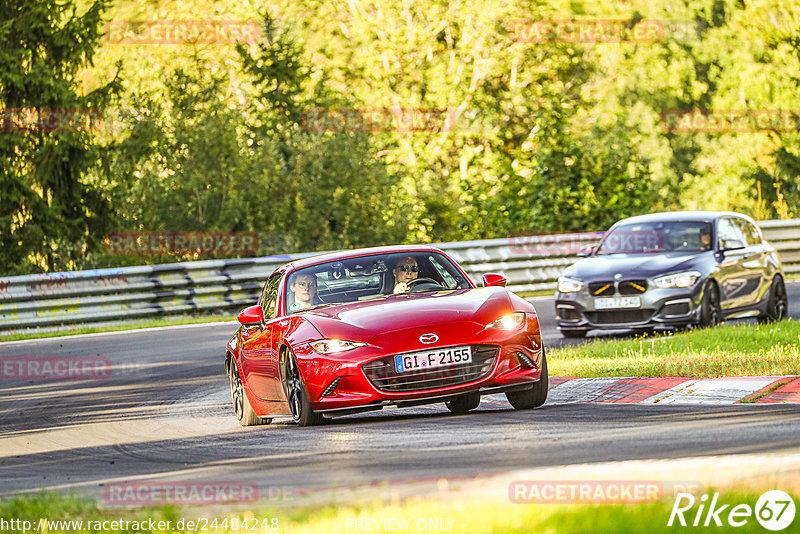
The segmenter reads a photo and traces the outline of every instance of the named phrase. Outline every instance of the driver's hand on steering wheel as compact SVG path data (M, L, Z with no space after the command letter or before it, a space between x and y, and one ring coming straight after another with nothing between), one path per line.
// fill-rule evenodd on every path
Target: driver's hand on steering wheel
M397 284L394 288L393 293L394 294L406 293L409 292L410 288L405 282L402 282Z

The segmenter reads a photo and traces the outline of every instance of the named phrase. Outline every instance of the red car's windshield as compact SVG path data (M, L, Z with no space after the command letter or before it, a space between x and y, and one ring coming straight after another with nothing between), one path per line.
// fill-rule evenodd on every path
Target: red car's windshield
M606 235L596 255L625 254L639 254L673 252L703 252L711 249L712 245L711 235L712 229L711 223L699 221L671 221L667 222L655 222L628 224L616 227Z
M290 314L324 305L348 303L385 297L393 294L398 283L411 284L415 291L434 291L464 289L472 287L454 264L442 254L434 252L406 252L363 256L332 261L297 270L289 274L286 286L286 308Z

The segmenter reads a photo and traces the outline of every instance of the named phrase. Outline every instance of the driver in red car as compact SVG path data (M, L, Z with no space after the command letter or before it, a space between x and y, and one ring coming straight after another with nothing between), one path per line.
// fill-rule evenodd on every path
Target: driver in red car
M419 267L416 260L412 257L405 257L399 259L396 263L393 272L396 284L393 291L394 294L407 293L409 290L408 282L417 278L419 271Z
M294 302L290 307L290 311L295 311L315 306L322 303L317 295L317 284L316 277L312 274L298 274L290 285L290 289L294 295Z

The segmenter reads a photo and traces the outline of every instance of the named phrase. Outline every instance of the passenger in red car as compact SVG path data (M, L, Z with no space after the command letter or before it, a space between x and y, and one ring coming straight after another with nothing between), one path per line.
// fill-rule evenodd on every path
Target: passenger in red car
M290 307L290 312L312 307L320 303L317 293L317 284L316 277L312 274L298 274L290 285L290 289L294 295L294 303Z
M413 257L405 257L398 260L394 267L393 272L396 284L393 291L394 294L407 293L409 290L408 282L417 278L418 277L419 269L417 262Z

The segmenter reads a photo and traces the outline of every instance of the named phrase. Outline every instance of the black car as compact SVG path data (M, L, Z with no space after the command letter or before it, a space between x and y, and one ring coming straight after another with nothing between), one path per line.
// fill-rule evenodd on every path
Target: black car
M613 225L596 248L564 271L559 279L555 302L558 327L565 337L583 337L592 329L630 329L646 331L714 325L726 318L758 317L759 322L783 319L787 313L787 297L782 266L775 248L765 240L759 228L751 218L734 212L674 212L651 214L624 219Z

